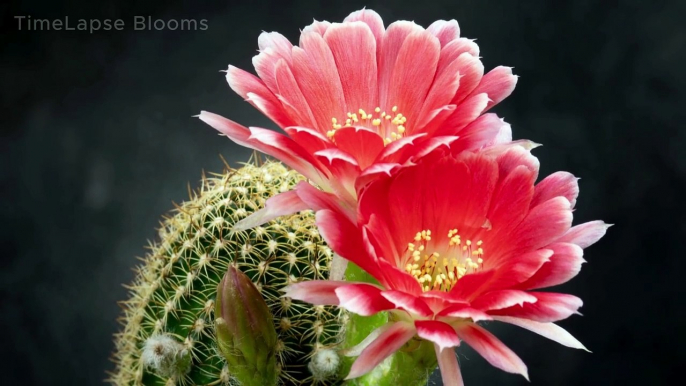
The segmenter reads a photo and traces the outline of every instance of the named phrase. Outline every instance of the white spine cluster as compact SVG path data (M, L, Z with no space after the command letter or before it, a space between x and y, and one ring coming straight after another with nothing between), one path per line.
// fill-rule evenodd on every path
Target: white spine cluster
M145 342L141 357L141 361L144 366L151 369L157 374L164 377L182 377L187 374L190 368L191 359L188 351L184 345L176 340L168 334L151 335Z
M334 350L328 349L319 349L312 357L308 365L308 368L312 374L314 379L318 381L323 381L336 375L340 364L340 359L338 355Z

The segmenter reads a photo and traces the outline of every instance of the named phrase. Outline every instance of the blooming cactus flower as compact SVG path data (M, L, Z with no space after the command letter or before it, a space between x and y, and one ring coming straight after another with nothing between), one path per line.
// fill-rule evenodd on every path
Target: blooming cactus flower
M398 20L385 28L381 18L375 11L363 9L352 13L341 23L315 22L302 31L299 46L294 46L283 36L275 32L260 34L258 41L260 52L253 60L258 77L232 66L227 70L227 80L232 89L284 129L287 135L260 128L247 128L215 114L203 112L199 115L201 119L237 143L271 155L303 174L323 190L299 195L300 187L272 198L264 209L236 225L237 229L255 226L278 216L308 208L318 209L322 200L334 200L352 220L356 209L358 189L376 175L413 162L436 147L451 144L460 149L473 149L512 139L509 126L493 114L483 114L511 93L517 81L509 67L498 67L484 75L484 67L479 58L479 48L472 40L461 37L457 21L438 20L426 29L412 22Z
M576 178L567 172L556 172L535 185L539 161L519 145L504 149L461 153L456 156L427 157L418 164L372 181L361 194L358 208L359 224L354 224L333 206L317 213L317 223L324 238L334 251L358 265L378 280L379 285L338 281L318 281L295 283L286 288L285 296L316 304L336 304L362 316L388 310L393 321L372 333L354 352L359 355L347 378L362 376L414 337L433 341L444 384L462 385L458 363L452 348L464 341L495 367L528 377L526 365L497 338L476 323L481 321L494 320L517 325L570 347L584 349L583 345L554 322L576 313L583 301L572 295L534 290L564 283L579 273L584 249L603 236L608 226L600 220L572 227L572 211L579 191Z

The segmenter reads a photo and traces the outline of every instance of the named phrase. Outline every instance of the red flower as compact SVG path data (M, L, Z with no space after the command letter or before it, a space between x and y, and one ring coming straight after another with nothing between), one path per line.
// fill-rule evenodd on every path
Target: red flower
M538 160L521 147L512 146L504 150L464 152L456 156L428 157L418 164L371 182L360 195L358 215L360 223L354 224L332 206L317 213L317 223L323 236L335 252L358 265L378 280L381 286L363 283L319 281L297 283L287 287L286 296L317 304L336 304L362 316L388 310L395 321L372 334L347 377L352 378L368 372L414 336L434 342L445 385L462 385L457 359L451 349L464 340L495 367L527 377L527 367L509 348L475 322L486 320L496 320L520 326L570 347L584 349L583 345L563 329L552 323L574 314L583 302L571 295L533 290L565 283L579 272L584 248L594 243L605 234L607 227L601 220L572 227L572 210L578 194L577 178L566 172L554 173L534 186L538 171Z
M385 28L379 14L363 9L348 16L343 23L315 22L302 31L299 46L294 46L283 36L275 32L261 34L258 40L260 53L252 59L259 77L231 66L226 73L231 88L284 129L288 136L260 128L247 128L215 114L202 112L200 118L237 143L271 155L297 170L333 197L320 197L316 200L334 200L350 218L354 218L358 189L374 176L408 164L440 145L454 144L458 149L477 149L489 144L510 141L510 127L494 114L482 114L511 93L517 81L509 67L497 67L486 75L479 57L479 47L471 40L460 37L457 21L438 20L426 29L407 21L398 21ZM308 208L317 209L317 204L298 194L295 190L269 200L265 209L237 224L237 228L249 228L284 214Z

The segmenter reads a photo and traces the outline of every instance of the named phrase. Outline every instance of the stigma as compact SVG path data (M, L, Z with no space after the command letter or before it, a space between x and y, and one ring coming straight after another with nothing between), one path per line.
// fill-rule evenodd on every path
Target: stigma
M389 113L377 106L370 114L361 108L355 113L347 112L345 121L340 121L334 117L331 120L332 124L331 128L326 134L328 138L333 140L336 131L344 127L359 126L366 127L375 131L382 137L385 145L403 137L406 131L406 126L407 119L402 113L398 113L398 106L393 106Z
M418 281L424 292L434 290L449 292L459 280L467 274L479 271L483 266L483 241L462 240L457 229L452 229L447 232L448 247L443 256L432 248L440 243L432 242L432 230L422 230L417 232L413 241L407 244L407 262L404 270Z

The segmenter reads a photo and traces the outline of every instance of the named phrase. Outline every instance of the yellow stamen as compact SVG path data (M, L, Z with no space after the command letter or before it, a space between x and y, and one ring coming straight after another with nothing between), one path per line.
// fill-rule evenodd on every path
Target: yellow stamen
M382 136L384 145L388 144L403 137L409 131L406 126L407 118L403 114L398 112L398 106L394 105L391 109L392 114L388 114L378 106L373 109L373 113L367 113L367 110L359 108L356 113L352 112L347 112L345 122L341 121L335 117L331 118L332 125L331 127L334 131L348 126L362 125L374 130ZM330 130L326 132L328 138L333 140L335 134Z
M431 251L434 247L446 244L433 244L431 229L420 230L414 234L413 241L407 244L407 250L409 258L406 264L406 271L414 277L425 291L433 290L448 291L464 276L480 270L484 263L483 254L484 256L483 241L479 240L475 242L478 248L472 249L473 240L467 239L463 245L457 228L448 230L448 248L446 257L441 257L442 253L447 251Z

